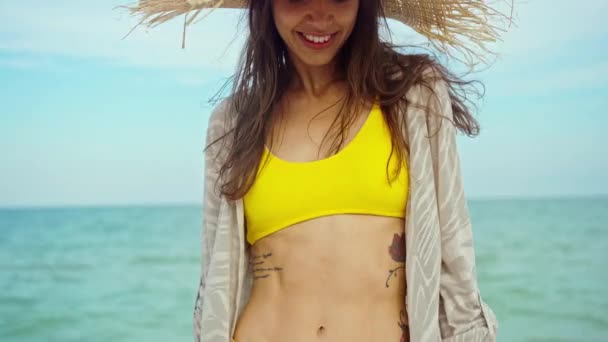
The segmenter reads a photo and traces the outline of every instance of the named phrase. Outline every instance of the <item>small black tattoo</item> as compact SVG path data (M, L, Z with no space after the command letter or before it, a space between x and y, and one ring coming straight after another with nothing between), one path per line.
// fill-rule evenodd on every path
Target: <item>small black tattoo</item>
M397 273L396 271L400 269L405 269L405 267L404 266L400 266L394 269L390 270L389 269L389 274L386 280L385 285L387 288L389 287L388 282L391 276L392 275L396 277Z
M283 269L280 267L270 267L268 268L255 268L254 271L274 271L272 270L279 271Z
M406 312L402 309L400 312L400 321L397 322L402 331L402 335L400 341L401 342L409 342L410 339L409 334L409 323L408 321Z
M250 257L249 264L252 268L251 269L254 275L253 279L259 279L266 278L271 275L266 272L277 271L282 271L284 268L275 266L266 267L262 267L266 261L266 259L272 256L272 252L267 252L269 253L264 253L260 255L253 255Z

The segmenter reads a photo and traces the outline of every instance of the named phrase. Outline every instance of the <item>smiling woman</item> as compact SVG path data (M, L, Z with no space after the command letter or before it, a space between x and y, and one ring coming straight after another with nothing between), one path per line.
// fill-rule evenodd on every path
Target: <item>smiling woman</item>
M459 27L460 34L484 40L478 31L489 32L488 18L475 16L479 9L490 9L479 2L375 0L263 0L242 2L247 9L250 30L229 97L216 106L209 121L205 153L205 198L200 282L195 302L193 324L195 340L204 342L337 341L361 342L376 341L495 341L497 325L493 312L482 300L477 285L471 228L464 194L455 139L456 129L475 136L479 126L455 88L470 83L460 80L429 55L398 53L394 45L380 41L378 27L385 14L419 25L418 29ZM450 34L435 33L428 36L450 42ZM482 27L466 27L476 22Z
M298 57L309 59L309 63L318 64L328 64L331 59L335 57L338 51L346 42L354 28L359 7L359 0L348 0L318 1L312 2L308 0L273 0L271 8L275 26L277 31L285 44L289 53L298 55ZM331 19L321 17L331 14ZM310 54L310 49L316 50L314 54ZM310 16L309 20L303 17Z

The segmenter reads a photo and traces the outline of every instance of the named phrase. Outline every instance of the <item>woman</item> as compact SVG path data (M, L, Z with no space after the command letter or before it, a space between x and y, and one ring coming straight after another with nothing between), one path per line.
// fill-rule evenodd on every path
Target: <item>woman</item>
M457 128L472 136L478 129L477 123L452 88L454 84L464 84L428 55L399 54L392 45L379 40L378 21L386 15L403 20L416 7L394 1L364 0L261 0L252 2L226 1L221 7L248 7L250 33L230 96L214 108L208 125L205 170L205 195L201 277L194 310L194 333L196 341L249 342L284 341L495 341L497 324L493 311L482 301L477 284L471 228L463 187L455 138ZM203 1L191 1L159 9L142 2L136 12L174 15L210 5Z

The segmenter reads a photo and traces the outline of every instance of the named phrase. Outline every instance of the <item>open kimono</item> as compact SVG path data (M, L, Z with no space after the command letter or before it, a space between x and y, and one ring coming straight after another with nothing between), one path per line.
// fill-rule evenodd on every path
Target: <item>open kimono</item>
M494 313L481 298L477 282L472 228L465 196L456 141L456 129L450 121L434 116L427 120L426 110L409 104L407 112L400 117L407 121L405 136L410 148L409 161L409 190L405 223L406 235L406 295L403 299L407 308L411 341L416 342L438 341L449 342L495 341L498 325ZM195 342L230 342L237 320L250 295L253 275L248 269L249 247L245 240L243 200L229 201L214 188L222 158L221 141L207 150L205 160L205 187L203 211L201 276L194 307L193 330ZM435 110L449 118L454 118L446 81L439 80L432 83L437 96L434 100L428 89L419 85L413 86L407 94L409 100ZM207 132L207 145L229 130L226 118L229 98L219 103L212 111Z

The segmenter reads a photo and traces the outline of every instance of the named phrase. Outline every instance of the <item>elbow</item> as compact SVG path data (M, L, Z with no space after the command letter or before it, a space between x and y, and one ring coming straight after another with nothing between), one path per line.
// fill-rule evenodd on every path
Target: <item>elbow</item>
M457 314L455 310L448 316L443 309L440 315L441 342L496 342L496 338L498 329L498 323L495 315L493 311L481 298L479 292L477 292L476 299L466 310L458 310Z

